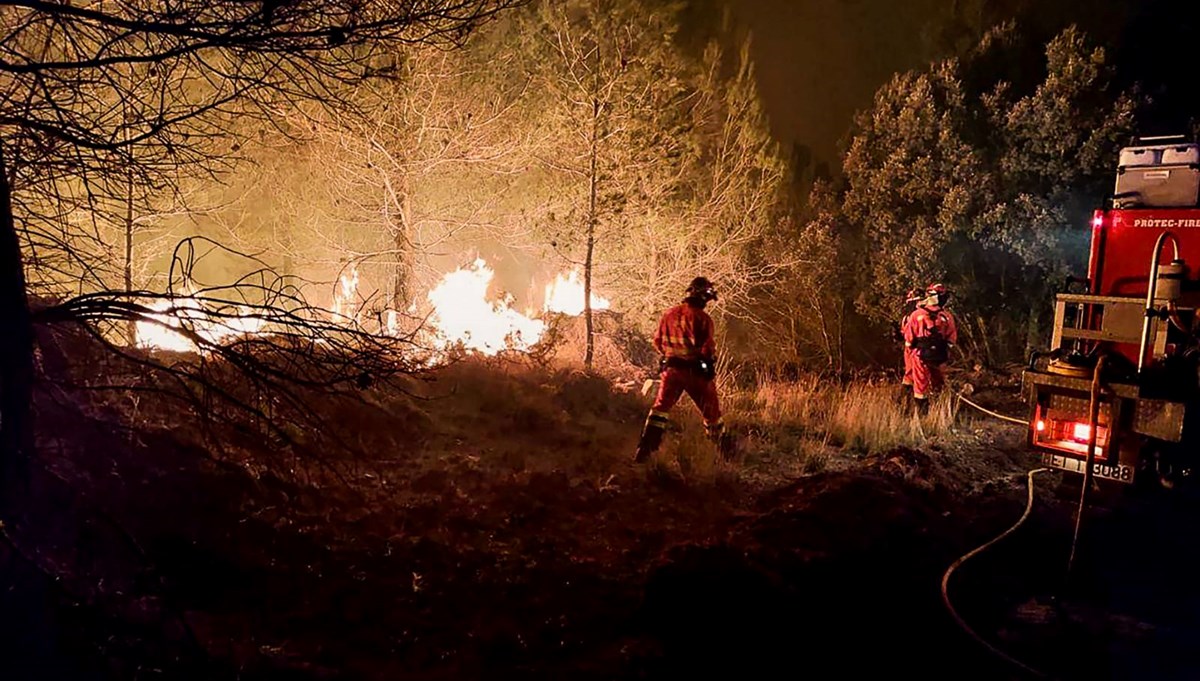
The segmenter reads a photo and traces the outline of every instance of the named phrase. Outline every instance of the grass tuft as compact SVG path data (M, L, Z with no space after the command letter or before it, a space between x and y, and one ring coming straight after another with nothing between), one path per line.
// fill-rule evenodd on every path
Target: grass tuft
M932 401L927 414L920 416L901 387L892 382L860 381L842 385L811 376L793 382L761 377L753 387L730 396L728 421L744 439L747 462L793 456L804 472L823 471L830 462L832 447L840 447L847 451L862 454L887 451L900 446L919 447L947 434L953 426L956 416L956 401L948 390Z

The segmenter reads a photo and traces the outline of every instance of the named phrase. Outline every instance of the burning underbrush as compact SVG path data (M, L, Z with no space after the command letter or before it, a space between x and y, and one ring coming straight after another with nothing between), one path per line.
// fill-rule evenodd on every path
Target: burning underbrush
M640 386L643 380L652 376L658 366L658 354L649 339L617 312L605 311L594 314L593 365L596 372L617 383ZM585 321L582 317L559 314L552 317L543 341L536 350L537 355L553 365L561 367L579 366L585 356L587 339Z
M611 301L587 287L579 270L562 271L539 286L531 279L523 308L512 294L497 283L497 271L480 257L437 278L425 293L412 298L384 295L362 276L357 263L345 263L337 275L329 299L321 292L324 284L277 272L257 257L238 252L203 237L190 237L177 244L165 291L105 291L82 294L62 303L44 305L41 321L88 322L113 344L142 349L229 357L229 346L293 346L305 343L326 355L346 348L360 354L370 348L387 351L394 361L410 367L430 368L466 355L492 356L522 354L542 359L554 353L566 336L571 339L586 310L618 321L621 315L610 312ZM620 323L601 323L598 337L603 363L612 368L627 369L621 362L631 356L628 352L603 352L613 342L628 344L631 332ZM196 278L200 263L215 254L230 259L229 268L246 270L239 278L208 284ZM329 300L324 307L313 300Z

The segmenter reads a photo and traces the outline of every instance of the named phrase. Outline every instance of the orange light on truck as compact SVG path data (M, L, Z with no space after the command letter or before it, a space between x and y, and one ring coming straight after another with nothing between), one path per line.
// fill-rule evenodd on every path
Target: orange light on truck
M1046 428L1046 425L1044 421L1040 419L1036 421L1035 427L1037 432L1044 432Z

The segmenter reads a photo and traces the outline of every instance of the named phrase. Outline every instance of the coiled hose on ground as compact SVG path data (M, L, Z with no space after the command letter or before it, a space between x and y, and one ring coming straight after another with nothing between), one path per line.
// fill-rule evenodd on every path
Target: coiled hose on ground
M1026 521L1032 510L1034 499L1034 475L1052 470L1047 468L1038 468L1027 472L1027 502L1024 512L1016 522L1001 534L957 559L944 573L941 582L941 594L943 603L959 627L979 643L995 655L1003 659L1012 665L1038 678L1053 678L1048 675L1016 659L990 643L972 629L958 613L949 597L948 588L950 580L955 571L970 559L978 555L1014 532Z
M1039 473L1048 472L1050 468L1037 468L1027 472L1027 501L1025 509L1020 518L1001 534L957 559L944 573L941 584L941 594L943 603L959 627L993 654L1019 669L1037 678L1052 678L1047 674L1024 663L1001 650L986 640L971 628L955 609L948 593L949 581L956 570L967 561L991 547L1016 531L1028 518L1032 510L1034 499L1034 476ZM1100 403L1101 376L1105 360L1101 358L1094 369L1089 405L1089 438L1084 481L1078 508L1067 571L1069 575L1074 564L1088 492L1091 482L1091 468L1094 461L1097 439L1098 414ZM963 402L988 415L1005 421L1027 426L1027 421L997 413L972 402L960 393L956 392L957 397Z

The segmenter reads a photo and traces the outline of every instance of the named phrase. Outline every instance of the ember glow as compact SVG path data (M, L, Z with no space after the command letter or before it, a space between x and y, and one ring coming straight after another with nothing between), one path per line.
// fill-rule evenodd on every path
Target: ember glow
M151 319L136 322L135 326L137 346L141 348L167 350L181 352L197 352L198 348L190 338L173 329L185 329L207 341L218 344L243 336L258 334L262 329L262 318L253 315L247 310L238 310L236 314L214 316L210 311L206 312L202 303L190 297L156 301L148 306L156 313L147 316Z
M523 314L512 308L510 295L499 301L489 303L487 293L495 272L481 259L477 259L472 265L447 274L426 296L435 309L430 321L435 328L438 342L445 347L457 345L486 354L495 354L505 349L527 350L537 343L545 329L545 322Z
M561 273L545 289L544 311L577 316L584 312L584 286L578 271L573 271L565 275ZM603 310L610 308L610 301L597 295L593 292L591 296L591 306L593 310Z

